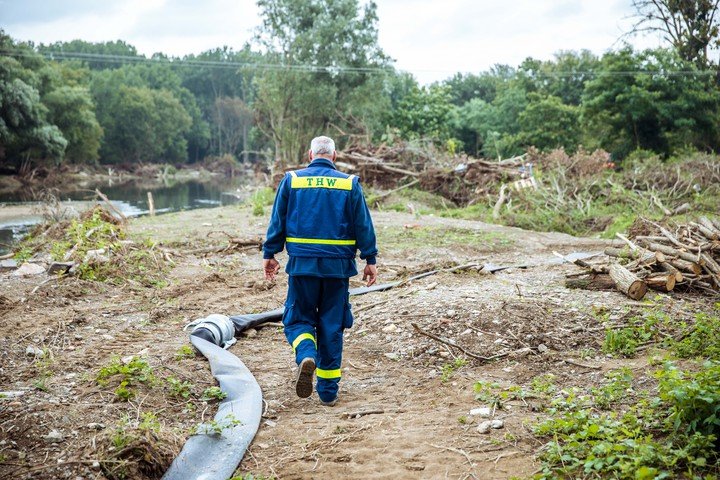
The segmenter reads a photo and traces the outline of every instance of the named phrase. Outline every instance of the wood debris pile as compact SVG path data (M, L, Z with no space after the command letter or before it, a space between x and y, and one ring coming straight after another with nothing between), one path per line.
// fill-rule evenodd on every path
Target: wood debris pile
M583 273L570 275L566 280L566 287L599 290L617 289L635 300L641 300L649 288L665 292L676 290L698 292L713 295L720 295L720 220L701 217L696 221L678 225L673 229L647 220L643 220L647 227L643 235L636 235L632 239L618 235L625 244L623 248L609 247L605 251L611 262L607 265L591 265L583 261L573 262L586 269Z
M501 183L519 180L522 174L520 169L524 162L524 156L498 161L475 159L469 157L448 159L437 155L432 151L415 148L406 145L389 147L384 144L374 149L354 147L345 151L338 152L337 165L341 170L361 176L364 183L397 190L418 184L423 190L437 194L461 206L469 204L488 193L495 195Z

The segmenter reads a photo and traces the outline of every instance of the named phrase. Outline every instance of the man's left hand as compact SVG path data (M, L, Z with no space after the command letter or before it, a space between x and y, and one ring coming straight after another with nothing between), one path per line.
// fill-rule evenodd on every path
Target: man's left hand
M276 259L272 258L273 259L263 259L263 267L266 280L273 281L276 275L280 269L280 264Z

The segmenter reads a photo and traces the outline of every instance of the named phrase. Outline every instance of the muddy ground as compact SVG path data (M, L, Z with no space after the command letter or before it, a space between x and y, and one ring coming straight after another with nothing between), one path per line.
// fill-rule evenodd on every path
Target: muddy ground
M601 251L608 242L553 233L538 233L468 221L386 212L374 212L381 254L379 260L380 283L405 278L415 272L473 262L532 266L487 274L473 269L430 276L387 292L352 298L356 324L346 334L340 402L334 407L322 407L315 396L301 400L294 395L293 355L277 325L250 332L229 349L244 361L261 385L266 408L259 431L236 474L263 478L306 479L427 478L484 479L527 478L540 467L534 456L543 443L530 432L542 409L532 397L509 400L491 416L504 421L504 427L478 434L477 425L486 420L469 411L486 405L476 399L475 382L497 382L501 388L529 388L534 378L551 373L560 387L598 385L606 372L624 365L643 373L648 358L613 359L599 352L605 332L598 311L615 323L651 307L683 316L712 308L712 300L678 294L649 294L645 302L633 302L619 293L574 291L563 288L564 275L578 270L574 265L553 263L553 252ZM211 419L217 407L212 399L201 400L203 389L216 385L204 358L187 355L188 336L181 328L189 321L211 313L251 313L277 308L285 301L286 275L273 284L262 280L260 251L248 250L206 254L182 253L205 246L225 244L225 235L249 237L265 233L266 217L253 217L248 207L223 207L132 220L129 227L133 240L154 239L175 254L163 288L143 288L134 283L116 286L67 278L0 274L0 426L0 478L159 478L195 424ZM131 400L125 401L116 394L117 384L99 385L95 380L102 367L128 361L133 355L147 360L156 381L136 384ZM485 357L508 354L486 363L417 332L411 323L429 333L455 341L467 351ZM168 378L192 385L184 390L170 388ZM131 431L135 440L122 439Z

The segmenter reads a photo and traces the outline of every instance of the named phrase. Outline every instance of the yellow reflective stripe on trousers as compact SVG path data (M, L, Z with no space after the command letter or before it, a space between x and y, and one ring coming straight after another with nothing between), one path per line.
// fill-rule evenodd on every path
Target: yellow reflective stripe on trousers
M286 240L287 243L317 244L328 245L349 245L351 246L356 244L356 240L344 240L324 239L302 238L291 237L287 237Z
M326 370L318 368L316 368L316 376L319 378L327 379L331 379L340 378L341 376L341 369Z
M300 177L291 174L291 189L320 188L341 190L352 191L352 178L344 178L321 176L314 176Z
M312 334L308 333L304 333L297 336L293 342L292 341L292 346L293 352L295 352L297 347L302 341L307 340L312 340L316 347L317 349L317 343L315 338Z

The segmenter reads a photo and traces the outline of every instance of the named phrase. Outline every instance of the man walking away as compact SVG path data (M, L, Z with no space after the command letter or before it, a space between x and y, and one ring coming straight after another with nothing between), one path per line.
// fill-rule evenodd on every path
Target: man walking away
M310 163L308 167L285 175L278 188L263 250L263 265L266 279L273 280L281 267L274 257L286 244L289 258L286 270L288 276L288 291L283 320L285 336L293 349L299 369L296 384L296 394L305 399L312 394L313 373L317 376L317 392L322 404L330 406L336 404L340 379L344 329L352 327L353 320L349 299L349 277L358 274L355 262L356 249L360 251L360 258L367 262L362 275L368 286L375 283L377 277L376 260L376 238L370 214L357 177L339 172L334 165L336 154L334 141L330 137L320 136L312 140L309 155Z

